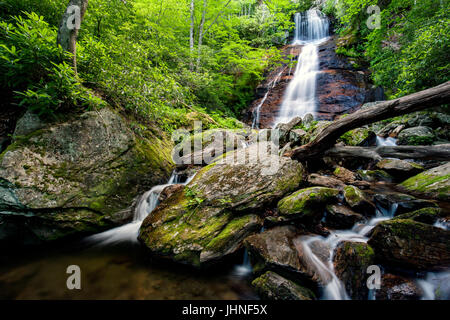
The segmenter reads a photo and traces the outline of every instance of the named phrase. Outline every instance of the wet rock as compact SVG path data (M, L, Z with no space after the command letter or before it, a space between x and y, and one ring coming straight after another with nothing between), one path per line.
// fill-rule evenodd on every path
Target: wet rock
M406 219L396 219L379 223L374 229L368 243L374 250L378 260L390 265L418 270L432 270L446 268L450 267L450 232L445 230L422 223Z
M17 140L17 138L26 136L36 131L45 127L46 126L45 122L40 119L38 115L29 110L17 121L17 122L15 130L13 134L13 141Z
M331 228L338 229L349 229L353 227L356 223L365 220L363 216L357 213L356 213L346 206L340 205L328 205L326 208L326 226Z
M344 284L347 292L352 299L361 300L366 300L368 295L368 289L366 284L367 278L367 268L374 263L375 254L372 248L364 242L356 242L344 241L339 244L335 250L333 260L334 268L336 275Z
M326 188L342 189L346 186L345 185L342 181L337 179L330 176L325 176L317 174L312 174L308 176L308 182L310 185L317 186L328 187Z
M311 113L307 113L303 118L303 123L305 127L309 128L312 124L314 121L314 117Z
M432 225L436 223L443 215L443 210L439 208L424 208L419 210L407 213L402 214L394 218L395 219L410 219L416 221L416 222L420 222Z
M180 190L184 189L184 185L182 184L173 184L175 185L170 185L163 189L158 198L158 202L162 202L168 198L175 193L180 191Z
M196 266L207 265L235 252L241 247L243 239L261 228L262 221L250 212L259 214L263 209L297 188L302 180L303 168L301 164L291 159L270 154L257 158L259 149L268 145L255 144L247 148L234 151L212 164L201 169L184 190L176 192L156 209L142 224L139 237L140 241L155 255L167 257L175 261ZM245 157L246 161L235 161ZM279 165L272 171L274 163Z
M389 174L395 177L405 179L412 176L416 175L425 170L422 166L413 162L403 160L395 159L383 159L376 164L376 168L383 170Z
M303 145L308 143L314 140L320 133L321 132L333 122L329 121L315 121L310 124L310 125L305 136L303 136L302 143Z
M188 136L180 143L175 146L172 156L174 162L178 166L182 168L188 165L196 165L200 166L210 164L215 159L227 152L242 148L246 142L245 132L242 130L211 129L206 131Z
M418 300L422 298L423 292L413 280L401 276L390 274L384 274L381 278L381 288L377 290L374 290L374 296L375 300Z
M301 145L303 137L307 134L306 131L305 131L301 129L293 129L295 130L290 131L289 138L289 142L293 145L291 146L296 146Z
M299 129L299 127L302 123L302 118L300 117L296 117L287 123L286 124L282 123L278 124L273 131L272 134L276 134L278 137L280 145L282 146L289 142L289 141L294 142L290 140L290 135L291 131L295 129ZM293 133L294 137L296 136L295 132L294 134ZM296 142L299 144L299 141Z
M375 214L376 208L374 204L366 198L365 194L358 188L354 186L348 186L344 188L344 197L347 204L354 210L359 213L361 213L365 216L370 216Z
M415 127L402 130L398 137L398 145L431 145L435 140L435 135L432 129L428 127L422 126L418 126L420 127Z
M379 208L385 211L396 210L390 214L399 215L409 212L417 210L424 208L436 208L438 207L436 203L432 201L428 200L418 199L413 196L405 194L392 192L385 194L377 194L373 197Z
M293 243L293 239L297 237L300 232L292 226L279 226L265 231L259 234L253 235L245 239L244 244L248 251L253 268L253 270L256 274L260 274L265 271L269 270L273 270L280 273L290 272L296 274L303 274L305 271L300 263L297 251Z
M310 221L316 221L320 220L323 214L325 206L330 203L336 202L339 191L335 189L320 187L312 187L310 188L302 189L279 201L278 206L279 215L292 219L300 219Z
M343 135L342 135L338 141L342 141L345 145L350 146L366 146L364 147L372 146L376 145L376 141L377 137L375 133L367 128L362 127L349 131Z
M448 201L450 200L450 162L448 162L441 166L428 170L408 179L401 184L402 187L411 192L425 195L427 197Z
M0 155L0 178L3 182L3 193L13 195L16 204L1 203L4 197L0 195L0 207L9 207L0 211L3 222L14 226L19 231L8 241L8 246L28 244L37 244L69 237L82 236L101 231L125 223L133 217L133 202L141 194L153 186L167 180L173 168L170 158L171 143L149 135L145 138L135 136L127 126L127 121L107 107L99 111L85 113L76 119L50 125L19 139ZM8 237L1 236L6 242Z
M393 182L394 178L390 174L383 170L357 170L357 173L360 178L365 181L370 182L376 182L380 181L387 182Z
M312 291L295 283L294 282L284 278L276 273L269 271L260 277L254 280L252 284L258 294L262 299L269 300L315 300L315 296Z
M337 178L346 183L351 183L358 179L357 178L355 174L351 171L343 167L340 167L338 166L333 173Z

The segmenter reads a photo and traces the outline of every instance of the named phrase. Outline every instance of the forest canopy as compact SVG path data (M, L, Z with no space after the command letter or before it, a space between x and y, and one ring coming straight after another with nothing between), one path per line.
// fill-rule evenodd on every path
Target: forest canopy
M140 122L151 122L168 132L183 125L187 114L206 113L212 117L212 126L233 127L238 125L235 120L254 98L255 89L264 78L265 73L283 62L281 47L289 42L289 34L294 29L293 13L318 6L334 20L335 31L340 36L338 52L354 60L356 66L369 67L375 84L385 88L389 98L398 97L439 84L449 79L449 50L450 20L449 0L327 0L323 1L251 0L90 0L77 40L77 74L73 71L67 58L68 53L56 45L57 30L68 1L52 0L1 0L0 5L0 65L3 103L15 104L19 107L29 107L41 114L51 115L66 110L98 108L106 103L134 114ZM366 24L368 7L375 4L381 7L381 26L376 29L369 29Z

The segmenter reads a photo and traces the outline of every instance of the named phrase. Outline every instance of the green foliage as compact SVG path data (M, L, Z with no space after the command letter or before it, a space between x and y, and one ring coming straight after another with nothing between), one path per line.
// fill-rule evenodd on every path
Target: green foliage
M369 61L372 71L372 77L376 85L384 86L390 98L399 97L437 85L450 79L449 63L450 59L450 11L449 0L423 0L419 1L407 0L376 1L372 0L329 0L325 5L325 10L336 17L339 22L338 31L341 37L342 47L338 49L338 53L354 58L362 59L363 57ZM366 22L370 15L366 13L367 7L375 4L381 7L381 28L371 30L366 26Z
M66 55L61 48L56 46L56 30L51 27L40 17L34 13L25 13L25 19L20 16L14 17L10 23L5 21L0 22L0 32L1 36L0 45L0 80L2 87L7 88L11 91L13 98L19 106L28 107L40 114L52 114L56 111L67 106L77 106L92 107L101 106L101 101L90 93L86 88L82 87L76 78L72 68L62 60Z

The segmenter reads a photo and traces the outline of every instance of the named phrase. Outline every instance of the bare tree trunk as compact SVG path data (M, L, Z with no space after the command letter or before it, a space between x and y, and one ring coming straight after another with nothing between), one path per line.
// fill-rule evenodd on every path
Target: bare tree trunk
M328 150L324 154L324 156L328 156L334 158L365 158L375 160L380 160L384 158L411 159L438 160L436 161L450 161L450 144L442 144L444 145L426 146L391 146L369 147L336 146Z
M197 66L197 71L199 71L201 59L201 49L204 33L203 34L204 25L206 17L207 5L207 0L204 0L203 2L203 6L202 17L199 29L198 47Z
M76 42L80 26L86 12L88 4L88 0L70 0L66 10L62 17L58 31L58 35L57 40L58 44L66 51L70 52L72 55L72 64L76 75L77 73L76 48Z
M303 146L298 147L287 153L285 155L298 160L304 160L323 156L326 151L334 146L336 140L348 131L371 123L390 118L406 114L447 103L450 101L450 80L444 84L397 99L384 102L374 107L358 111L334 122L323 130L313 141Z
M190 69L192 72L194 68L192 58L193 60L194 46L194 35L195 15L195 0L191 0L190 7L190 20L191 18L190 26L190 55L191 53L190 60Z

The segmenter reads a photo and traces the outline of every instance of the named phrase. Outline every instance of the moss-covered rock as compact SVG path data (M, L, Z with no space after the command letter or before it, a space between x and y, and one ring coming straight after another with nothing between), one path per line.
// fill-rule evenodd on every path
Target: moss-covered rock
M387 182L393 182L394 178L394 177L385 171L383 170L357 170L357 173L363 181L372 182L376 182L380 181Z
M271 300L315 300L315 294L310 290L297 284L294 282L284 278L276 273L269 271L260 277L254 280L252 284L258 294L262 299Z
M406 213L399 215L393 219L410 219L415 221L424 223L432 225L441 218L443 214L443 210L439 208L424 208L412 212Z
M435 141L436 137L432 129L428 127L424 126L417 126L419 127L414 127L402 130L398 136L398 145L431 145Z
M97 112L86 112L78 118L62 123L54 124L47 128L35 131L25 137L18 137L0 156L0 178L5 181L8 194L13 194L17 201L13 207L6 203L0 206L10 206L7 211L0 211L3 220L12 221L9 212L14 212L16 217L10 224L16 224L24 238L36 238L36 243L59 239L68 236L97 232L125 222L132 217L132 204L134 199L152 186L166 180L173 168L170 158L171 144L150 134L145 137L136 137L129 128L125 119L109 109L103 109ZM15 244L21 244L20 237L15 237Z
M415 175L425 170L421 165L420 165L411 161L408 161L396 159L383 159L376 164L376 168L383 170L389 174L395 177L402 178L403 180L407 178Z
M367 198L363 192L358 188L354 186L348 186L344 188L344 197L347 204L354 210L359 213L361 213L366 216L374 215L376 209L375 205L370 201Z
M376 140L377 138L376 133L367 128L362 127L349 131L341 136L338 142L343 142L345 145L350 146L372 146L376 144Z
M450 162L448 162L441 166L428 170L408 179L400 185L410 192L426 195L425 196L437 199L448 201L450 200Z
M320 187L312 187L310 188L302 189L279 201L278 206L278 210L280 215L291 219L320 220L323 214L323 210L327 204L337 201L337 197L339 193L339 190L330 188Z
M367 268L374 263L375 254L372 248L365 243L361 242L344 241L339 244L335 250L333 261L335 273L344 284L347 292L352 299L363 300L367 300L368 290L366 283L367 277Z
M395 192L388 192L390 193L376 194L374 198L379 208L391 213L391 215L402 215L402 214L418 210L424 208L438 208L438 205L433 200L429 200L419 199L411 195Z
M422 223L407 219L396 219L379 223L373 231L368 243L374 250L378 260L384 263L395 266L409 268L415 270L426 270L446 268L450 267L450 231L448 231Z
M261 210L297 188L303 178L303 168L300 163L287 158L270 155L255 162L251 160L257 153L259 147L256 143L248 148L234 151L219 159L214 163L201 169L192 181L187 185L185 189L176 191L151 214L142 224L139 237L140 241L149 249L152 254L166 257L178 262L189 264L195 266L207 265L235 252L241 247L243 239L261 228L262 222L257 216L250 213L260 214ZM227 157L235 159L244 155L248 161L226 161ZM271 161L277 161L279 166L275 171L270 171Z
M334 176L346 183L353 183L356 179L357 181L357 177L355 173L343 167L337 166L339 167L336 167L333 173Z

